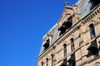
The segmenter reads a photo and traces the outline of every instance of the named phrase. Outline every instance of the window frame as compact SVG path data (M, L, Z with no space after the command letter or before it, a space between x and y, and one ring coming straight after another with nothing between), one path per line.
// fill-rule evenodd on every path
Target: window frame
M46 66L48 66L48 58L46 58Z
M43 66L43 62L41 62L41 65Z
M89 27L90 31L90 35L91 39L95 38L96 34L95 33L95 29L93 24L90 24Z
M64 58L67 54L66 43L65 45L64 43Z
M75 49L74 43L74 39L72 37L71 42L71 51L74 51Z
M52 53L51 58L52 56L51 65L52 66L53 66L54 62L54 55Z

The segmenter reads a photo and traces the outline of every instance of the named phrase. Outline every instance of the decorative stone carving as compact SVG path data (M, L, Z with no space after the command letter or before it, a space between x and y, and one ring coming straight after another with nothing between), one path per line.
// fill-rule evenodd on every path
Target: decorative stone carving
M80 20L80 16L79 17L78 15L77 20Z
M52 37L54 35L50 34L49 30L47 33L48 38L50 35Z
M78 7L76 3L73 5L73 13L75 14L77 10Z

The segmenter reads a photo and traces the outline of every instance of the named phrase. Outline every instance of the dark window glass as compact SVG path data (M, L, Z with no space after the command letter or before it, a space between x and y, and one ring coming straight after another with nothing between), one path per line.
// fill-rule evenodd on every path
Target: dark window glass
M66 56L67 52L66 48L66 44L64 44L64 58Z
M71 55L71 56L67 62L69 62L69 65L67 66L76 66L75 58L75 54Z
M72 25L72 16L71 16L66 20L68 21L64 21L62 25L63 26L60 26L58 30L62 32L59 33L59 36L65 33L67 29L69 29Z
M90 27L90 31L91 39L93 39L96 35L95 34L95 30L93 24L91 24Z
M48 66L48 57L46 60L46 66Z
M47 41L47 44L49 44L49 38Z
M54 62L53 59L54 61L54 55L52 53L52 62L51 66L53 66Z
M74 39L72 37L71 42L71 51L74 51L75 50L74 45Z
M100 0L95 0L97 1L93 0L90 0L89 3L91 3L91 8L89 9L92 9L97 6L100 2Z
M95 39L94 41L92 41L90 46L87 48L88 52L88 53L87 57L91 57L89 56L94 55L95 58L96 56L97 58L98 54L97 42Z
M49 46L50 42L49 38L43 46L45 51Z

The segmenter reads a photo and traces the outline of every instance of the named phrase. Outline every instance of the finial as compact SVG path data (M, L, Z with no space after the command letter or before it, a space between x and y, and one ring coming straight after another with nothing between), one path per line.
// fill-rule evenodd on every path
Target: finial
M68 6L68 2L66 0L65 5L66 6Z

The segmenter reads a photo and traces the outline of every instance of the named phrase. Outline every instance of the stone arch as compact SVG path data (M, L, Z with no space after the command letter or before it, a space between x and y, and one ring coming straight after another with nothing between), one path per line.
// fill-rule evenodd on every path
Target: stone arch
M50 58L51 58L53 54L54 57L54 63L56 60L55 52L53 50L50 54Z
M74 39L76 38L74 37L76 36L73 35L69 36L67 43L68 43L67 46L69 44L70 45L72 37Z
M67 41L63 41L62 44L63 47L65 43L67 46Z
M62 50L64 46L65 43L67 47L68 42L66 40L62 42L61 45Z
M51 50L50 55L54 54L53 55L56 53L53 51L52 52Z
M88 29L89 31L89 25L93 24L94 25L95 25L95 21L90 21L85 27L86 32Z
M41 58L40 64L41 62L45 63L44 57L42 60Z
M51 56L47 55L45 57L45 61L48 57L48 61L50 58L50 57Z
M69 42L72 38L75 39L75 37L76 36L72 35L69 37Z

